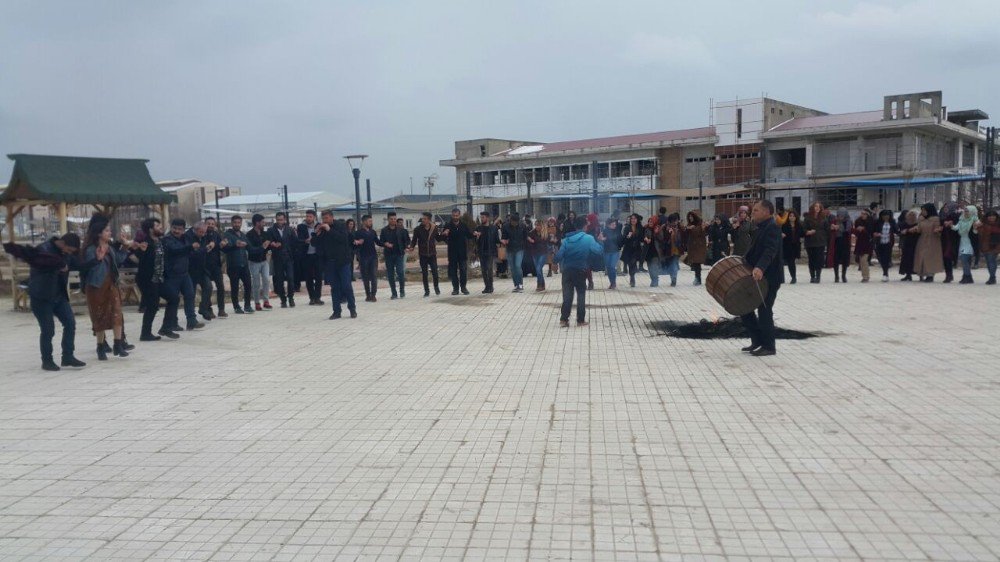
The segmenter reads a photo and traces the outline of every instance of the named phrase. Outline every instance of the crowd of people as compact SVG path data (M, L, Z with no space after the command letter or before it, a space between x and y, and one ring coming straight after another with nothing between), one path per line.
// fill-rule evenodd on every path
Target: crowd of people
M804 247L811 283L820 283L823 269L833 269L835 283L847 283L847 268L856 263L866 283L875 259L882 270L882 281L888 281L897 245L900 257L898 271L903 281L933 282L935 275L945 271L945 283L951 282L956 264L962 265L962 284L973 283L972 270L985 260L991 286L996 283L997 255L1000 251L1000 218L995 210L983 213L973 205L947 204L940 209L932 204L898 214L871 206L852 219L845 208L832 213L816 201L802 218L793 210L776 209L767 201L767 220L754 220L751 208L742 206L732 220L719 213L707 225L697 211L668 214L665 208L644 220L638 213L601 222L597 214L578 217L573 213L536 221L513 212L504 219L483 211L476 225L454 208L448 221L437 222L426 212L411 233L394 213L388 213L386 224L378 233L367 214L357 226L354 220L335 220L331 212L307 211L303 222L292 227L285 212L278 212L268 227L262 214L254 214L246 231L240 215L231 216L225 230L212 216L190 227L178 218L164 226L158 218L144 219L134 237L114 238L108 217L94 215L83 239L71 232L35 247L4 243L5 250L31 265L29 288L31 308L39 322L43 368L56 371L62 366L84 366L74 355L75 324L67 293L68 271L79 269L100 361L112 356L126 357L134 349L125 332L119 279L123 268L136 267L135 280L141 294L141 341L179 338L182 331L203 329L206 321L227 317L227 291L234 314L251 314L272 309L270 294L275 293L281 308L293 308L304 284L309 305L324 305L322 286L329 285L333 319L342 318L345 304L350 318L358 317L353 288L356 267L363 284L366 302L377 302L380 254L392 299L406 298L406 257L413 252L418 258L424 296L441 295L437 245L446 245L451 295L466 295L470 255L478 259L486 295L495 292L495 278L512 278L514 293L524 292L524 278L534 274L537 292L546 290L546 279L562 273L561 326L568 326L574 300L577 305L576 324L586 325L585 292L594 288L593 273L606 272L609 290L617 289L619 270L635 288L637 273L648 272L652 288L666 275L675 287L682 263L691 268L696 286L702 283L702 268L730 255L751 256L761 223L779 231L779 260L793 284L797 282L797 263ZM52 341L56 318L63 324L61 365L54 363ZM161 323L155 333L152 325L165 302ZM776 280L770 260L760 269ZM183 299L184 327L178 316Z

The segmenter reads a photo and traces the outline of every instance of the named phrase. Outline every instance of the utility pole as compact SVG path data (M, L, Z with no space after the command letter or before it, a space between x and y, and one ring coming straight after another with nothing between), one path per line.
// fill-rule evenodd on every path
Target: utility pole
M465 176L466 198L466 210L468 215L470 219L473 219L472 212L473 214L473 199L471 191L471 171L467 170Z
M526 214L534 217L533 209L532 194L532 187L534 171L533 168L525 178L526 184Z
M599 206L598 205L598 163L595 159L591 165L592 194L591 212L598 213Z
M994 127L987 128L985 172L985 182L986 192L985 196L986 202L985 208L989 209L993 209L994 193L994 188L993 184L995 175L996 142L997 128Z
M372 214L372 208L371 189L371 185L370 178L366 178L366 187L367 209L367 213L370 217Z
M283 209L287 216L289 210L288 191L287 185L283 185L282 189L283 203Z

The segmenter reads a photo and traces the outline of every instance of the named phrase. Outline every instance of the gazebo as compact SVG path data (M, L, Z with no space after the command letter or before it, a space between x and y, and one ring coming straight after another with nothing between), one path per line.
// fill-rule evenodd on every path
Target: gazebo
M120 206L137 205L159 205L161 218L165 223L168 219L168 206L176 197L159 189L152 180L146 165L149 160L78 157L20 154L9 154L9 158L15 163L8 187L0 197L0 202L7 210L8 240L15 241L14 217L29 206L42 205L55 207L61 233L67 232L67 218L70 207L78 205L92 205L97 211L111 217Z

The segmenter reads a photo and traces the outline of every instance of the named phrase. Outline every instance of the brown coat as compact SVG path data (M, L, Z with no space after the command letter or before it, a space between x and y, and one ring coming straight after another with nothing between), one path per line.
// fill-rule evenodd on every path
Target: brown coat
M704 223L694 226L687 231L687 254L683 262L688 265L704 264L707 259L707 244L706 237L707 235Z
M1000 225L994 225L984 221L980 227L979 226L978 234L980 245L980 251L985 254L995 254L1000 253L1000 244L993 244L993 236L1000 236Z
M944 271L941 237L940 232L935 232L941 225L939 217L932 217L928 218L920 218L916 226L919 232L919 237L916 248L914 264L914 273L921 277L930 276Z

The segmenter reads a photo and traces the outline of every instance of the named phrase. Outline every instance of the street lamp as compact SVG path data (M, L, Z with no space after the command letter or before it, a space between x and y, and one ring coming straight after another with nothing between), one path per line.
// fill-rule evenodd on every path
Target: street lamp
M220 192L226 193L229 188L215 188L214 191L215 200L216 222L220 224L219 196Z
M361 167L364 160L369 156L362 154L344 156L352 170L354 180L355 192L355 205L356 225L360 226L361 222L360 199L360 181Z

